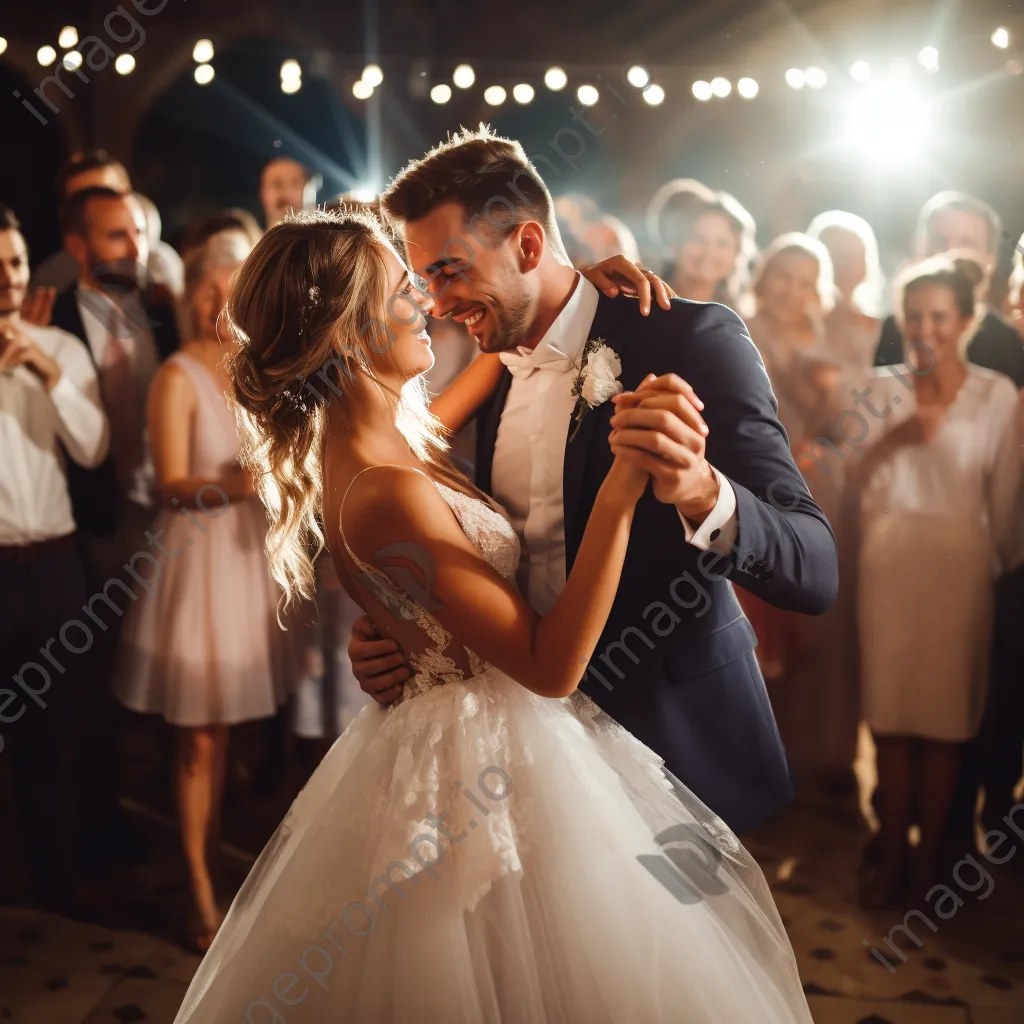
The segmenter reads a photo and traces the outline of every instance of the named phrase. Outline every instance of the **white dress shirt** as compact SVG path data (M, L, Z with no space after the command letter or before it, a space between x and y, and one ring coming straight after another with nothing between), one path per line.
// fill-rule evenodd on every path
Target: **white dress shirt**
M87 468L99 465L106 456L108 445L107 421L103 411L95 369L81 340L55 327L40 327L23 322L18 326L48 355L61 366L62 375L49 393L37 375L23 365L0 377L0 546L19 546L56 539L72 533L76 529L67 484L61 441L74 460Z
M521 542L522 554L517 582L534 609L544 615L554 604L566 583L563 484L565 448L575 399L572 394L575 367L579 364L598 305L599 291L579 274L567 304L532 352L522 347L506 359L514 374L498 429L492 466L492 489L495 499L506 508ZM729 481L715 470L721 489L716 507L698 529L681 516L686 541L701 549L730 550L734 537L736 498Z
M155 342L148 325L148 318L141 303L133 297L128 297L122 307L106 294L96 289L80 284L77 295L77 304L88 342L97 366L103 367L110 334L115 333L131 359L134 379L137 420L145 433L147 401L150 385L159 367L159 357ZM143 458L134 471L124 496L133 503L146 507L153 506L155 490L155 472L149 452L148 443L144 436L142 444Z

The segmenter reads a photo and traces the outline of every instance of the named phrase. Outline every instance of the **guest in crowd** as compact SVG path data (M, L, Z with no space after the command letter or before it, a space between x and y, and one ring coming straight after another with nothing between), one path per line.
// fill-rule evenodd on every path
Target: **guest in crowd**
M174 248L161 239L162 227L162 220L156 204L143 194L136 192L132 194L143 209L146 221L149 250L149 259L148 263L149 281L154 285L164 288L176 298L181 295L183 288L183 267L181 258Z
M76 527L64 468L69 459L85 467L96 467L107 454L108 427L101 403L97 374L83 342L62 330L24 322L19 315L29 281L28 251L17 220L9 209L0 206L0 448L3 470L0 486L0 673L7 688L0 689L0 720L12 751L16 803L36 902L66 912L73 894L77 854L71 842L70 809L77 811L80 842L107 825L107 817L98 814L92 774L84 770L93 754L94 737L81 728L80 710L83 700L81 648L87 637L62 631L68 622L82 619L87 596L85 575L75 538ZM39 652L59 638L55 654L62 667L59 674Z
M1015 569L1024 559L1020 550L1021 408L1017 390L1006 376L969 364L965 354L977 312L975 293L985 271L972 261L939 257L909 270L901 288L900 317L908 365L879 376L874 405L888 410L878 422L883 433L849 474L862 511L858 583L859 634L864 715L875 739L878 775L876 806L879 818L878 860L862 874L862 900L867 907L881 907L895 900L909 871L915 906L941 877L946 836L965 743L978 735L985 705L992 631L994 573ZM912 857L906 833L916 822L921 836Z
M208 239L223 232L236 232L252 247L258 242L263 232L256 218L246 210L239 208L228 208L201 217L192 222L186 232L180 247L180 255L183 260L191 250L201 247Z
M968 339L966 355L969 362L1005 374L1019 387L1024 387L1024 347L1017 332L996 312L987 306L986 302L997 260L997 251L1002 232L1001 219L994 209L980 200L960 192L946 191L933 196L921 209L914 249L917 260L943 254L969 254L982 267L983 277L978 286L976 320ZM899 363L903 358L899 326L895 317L889 317L884 323L875 358L875 366Z
M582 270L617 254L623 254L634 263L639 262L639 248L631 231L620 219L603 212L591 197L580 194L571 194L557 198L554 203L557 222L567 245L567 253L576 269Z
M653 199L648 212L648 221L654 241L661 247L666 263L662 273L679 296L697 301L719 302L744 312L743 301L749 281L750 267L756 251L754 220L733 196L723 192L716 193L693 180L677 179L664 185Z
M808 446L822 431L833 415L840 380L836 362L827 352L823 322L836 300L831 260L824 244L804 234L793 233L778 237L762 255L751 289L757 313L747 321L749 333L760 353L779 406L779 417L788 434L791 446L817 500L834 499L832 483L815 479L804 464ZM856 735L857 707L850 695L854 684L831 674L831 659L818 639L822 632L819 620L777 610L745 592L739 599L758 636L762 672L773 685L771 695L782 736L801 784L837 785L849 789L854 753L849 736Z
M1024 235L1022 235L1014 249L1011 274L1009 278L1006 301L1006 310L1009 320L1024 341Z
M282 220L288 213L312 207L316 201L316 196L321 184L320 178L301 163L288 157L274 157L261 170L259 189L259 200L264 213L266 227L270 227Z
M209 856L218 846L229 727L237 723L274 716L298 672L290 635L277 624L277 607L281 594L270 575L264 552L267 523L250 474L239 467L235 415L226 397L231 384L224 362L228 349L217 334L231 276L250 249L229 233L210 239L186 258L182 330L188 341L163 364L152 383L149 405L149 430L162 509L152 529L166 555L159 588L129 610L116 677L116 695L131 710L159 714L178 728L176 773L180 831L195 905L191 939L200 950L208 947L221 921Z
M52 323L82 340L98 373L102 400L110 423L110 454L94 470L68 464L69 489L84 553L90 591L108 593L112 607L89 655L91 692L82 726L92 733L96 751L89 767L109 799L111 819L121 823L96 833L98 863L142 856L143 851L117 804L117 767L120 714L108 691L123 615L129 601L124 589L137 585L126 568L138 551L150 551L145 535L153 519L153 474L145 437L146 392L161 360L178 347L173 310L142 285L149 252L144 213L132 195L97 186L73 192L62 206L61 219L65 248L78 266L78 281L56 297ZM120 580L124 587L107 587L111 580Z
M884 284L875 234L869 224L862 218L844 211L832 210L814 217L808 229L808 235L820 241L829 252L833 267L835 290L835 304L824 320L826 346L831 355L838 360L849 378L859 383L873 364L875 350L882 325L878 317Z
M127 170L123 165L104 150L96 149L75 153L57 174L57 193L62 203L75 193L89 188L100 187L126 193L132 189ZM78 266L73 257L64 248L46 259L37 267L32 279L33 290L50 289L56 294L69 288L78 278Z

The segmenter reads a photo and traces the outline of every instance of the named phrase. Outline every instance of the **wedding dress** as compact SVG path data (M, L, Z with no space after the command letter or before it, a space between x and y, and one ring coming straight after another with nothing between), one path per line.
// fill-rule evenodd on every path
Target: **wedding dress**
M728 827L664 770L660 759L578 692L563 700L537 696L457 644L422 604L347 549L380 600L423 632L423 649L408 652L414 672L400 701L388 709L366 706L332 747L256 863L189 989L175 1024L322 1024L338 1022L445 1024L811 1024L791 947L761 872ZM469 538L495 570L511 581L519 560L519 543L508 521L486 503L434 482Z

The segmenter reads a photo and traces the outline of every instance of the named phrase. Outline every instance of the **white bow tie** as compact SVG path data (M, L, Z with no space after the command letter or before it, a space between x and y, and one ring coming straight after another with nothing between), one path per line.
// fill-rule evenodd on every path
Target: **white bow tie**
M533 350L520 346L514 351L501 352L499 356L503 364L507 367L514 378L527 378L536 370L540 369L566 372L575 366L572 361L558 350L548 346Z

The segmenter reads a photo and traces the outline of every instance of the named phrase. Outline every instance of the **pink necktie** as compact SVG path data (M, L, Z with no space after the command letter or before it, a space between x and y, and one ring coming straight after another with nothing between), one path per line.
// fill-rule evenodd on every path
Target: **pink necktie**
M111 449L120 482L124 488L129 485L143 458L143 431L132 358L124 341L117 332L117 324L113 316L101 367L101 391L111 427Z

